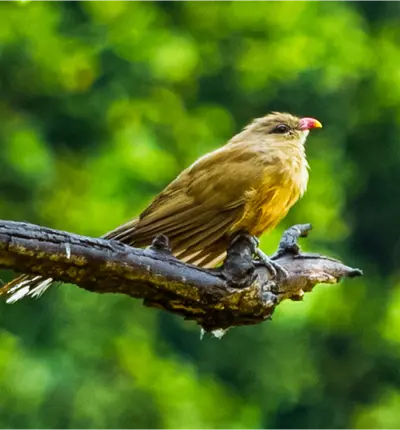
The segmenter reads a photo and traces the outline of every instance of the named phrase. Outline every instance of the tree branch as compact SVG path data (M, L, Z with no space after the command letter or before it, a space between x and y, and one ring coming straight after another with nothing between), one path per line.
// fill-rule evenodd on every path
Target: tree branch
M40 275L59 281L68 282L90 291L100 293L120 293L143 299L144 305L163 309L197 322L204 330L209 331L243 325L257 324L270 318L276 306L284 299L299 300L318 283L337 283L344 277L360 276L362 271L347 266L337 260L315 254L301 254L297 242L298 237L305 236L311 228L309 224L293 226L283 234L278 251L272 258L289 272L288 279L274 279L268 269L253 260L253 245L246 235L239 237L228 250L227 257L222 267L218 269L208 270L185 264L171 255L166 236L158 236L148 249L133 248L119 242L92 238L26 223L0 221L0 267L14 270L18 272Z

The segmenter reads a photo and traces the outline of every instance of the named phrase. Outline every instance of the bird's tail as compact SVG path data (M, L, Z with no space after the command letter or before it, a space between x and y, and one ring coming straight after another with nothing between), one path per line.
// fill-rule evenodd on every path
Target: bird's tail
M6 301L8 303L13 303L27 296L35 297L39 297L54 283L53 279L49 278L45 278L40 276L30 275L21 275L14 279L10 282L4 285L0 289L0 296L5 295L9 296Z

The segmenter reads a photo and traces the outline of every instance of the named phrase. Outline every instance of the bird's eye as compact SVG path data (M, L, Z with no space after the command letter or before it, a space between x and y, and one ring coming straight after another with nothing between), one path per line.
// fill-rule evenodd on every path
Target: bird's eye
M286 133L290 131L290 127L288 125L284 124L279 124L273 129L272 133L282 134Z

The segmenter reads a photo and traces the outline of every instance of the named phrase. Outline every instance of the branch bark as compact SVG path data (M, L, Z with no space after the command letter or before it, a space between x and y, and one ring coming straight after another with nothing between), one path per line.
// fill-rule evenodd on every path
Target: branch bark
M274 278L267 268L252 260L253 246L247 235L241 236L229 248L225 262L221 268L210 270L202 269L179 261L171 254L166 236L158 236L148 249L133 248L119 242L92 238L27 223L0 221L0 267L26 273L50 277L57 281L72 283L91 292L102 293L121 293L143 300L144 305L161 309L178 314L189 320L195 320L206 332L235 326L257 324L270 318L278 304L284 299L299 300L318 283L333 284L345 277L361 276L362 271L347 266L337 260L316 254L302 254L297 244L297 238L306 235L311 228L310 224L293 226L284 233L277 252L272 258L289 272L288 278Z

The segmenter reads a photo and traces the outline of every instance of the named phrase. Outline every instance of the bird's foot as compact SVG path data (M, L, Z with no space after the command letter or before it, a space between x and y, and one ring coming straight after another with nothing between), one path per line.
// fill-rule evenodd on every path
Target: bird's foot
M283 280L287 279L289 275L287 271L281 265L274 261L263 252L259 247L259 242L258 238L254 236L244 232L237 236L233 239L232 244L240 237L245 237L249 240L252 249L252 253L257 257L257 261L266 266L272 275L273 278L278 278Z
M280 264L273 260L268 256L259 248L257 248L255 253L258 258L262 263L271 273L274 279L278 278L282 280L284 280L288 279L289 275L289 274L286 269L281 266Z

